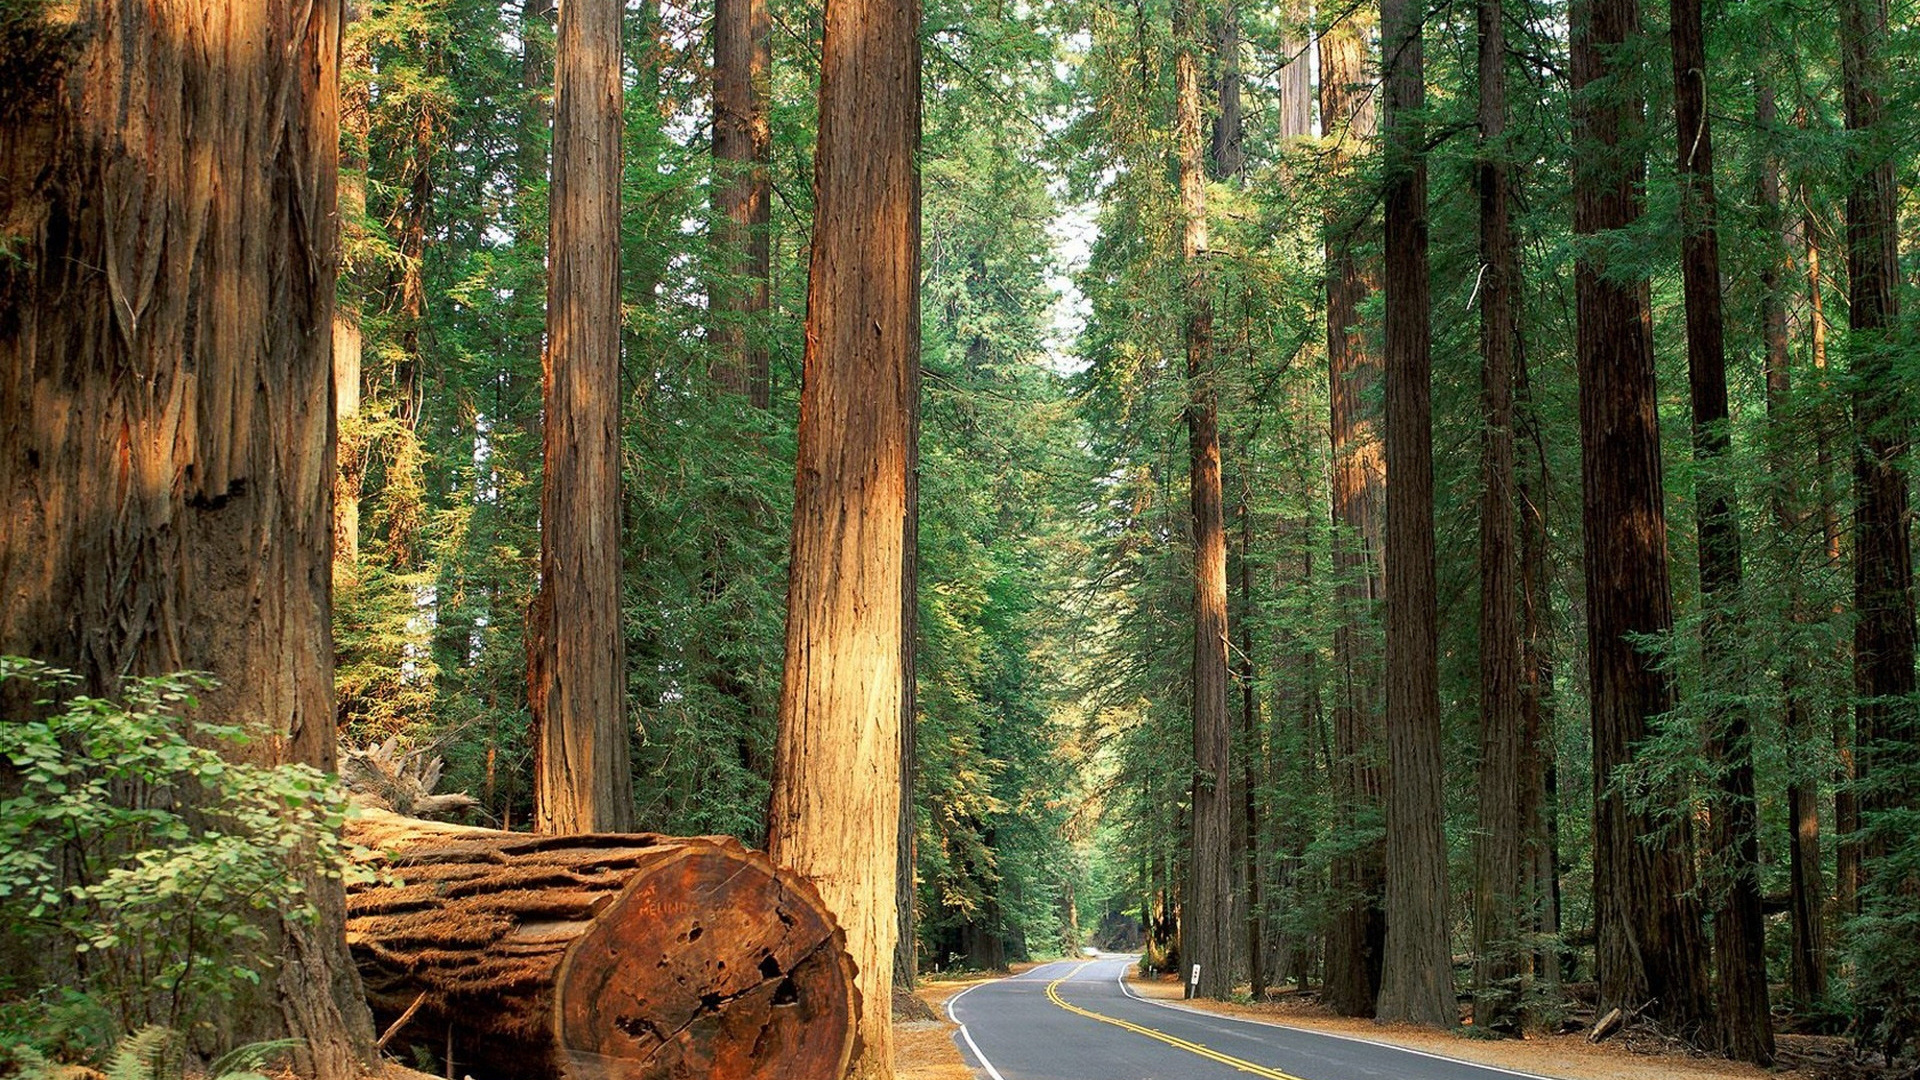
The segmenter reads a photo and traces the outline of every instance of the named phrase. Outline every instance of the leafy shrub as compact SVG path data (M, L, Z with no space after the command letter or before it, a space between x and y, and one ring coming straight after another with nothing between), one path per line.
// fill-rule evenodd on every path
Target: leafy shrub
M34 661L0 656L0 683L23 679L44 696L30 717L0 717L0 756L13 766L0 799L0 936L0 954L35 958L42 966L39 987L0 987L11 1007L0 1011L0 1047L24 1035L44 1052L74 1057L73 1041L88 1042L95 1056L112 1040L72 1037L101 1026L60 1022L62 1013L83 1016L88 1003L111 1020L113 1036L156 1027L182 1032L204 1050L203 1024L272 966L267 928L277 919L312 920L304 867L337 877L344 862L339 830L346 804L333 779L307 765L264 767L231 760L220 752L249 742L247 728L195 718L196 693L213 685L205 676L185 675L129 680L118 702L67 693L73 677Z

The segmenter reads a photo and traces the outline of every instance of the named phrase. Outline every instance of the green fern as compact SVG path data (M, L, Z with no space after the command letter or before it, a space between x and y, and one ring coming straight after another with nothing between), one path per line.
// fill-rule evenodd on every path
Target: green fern
M106 1080L164 1080L178 1074L180 1039L173 1029L156 1025L147 1027L121 1040L115 1049L104 1071Z

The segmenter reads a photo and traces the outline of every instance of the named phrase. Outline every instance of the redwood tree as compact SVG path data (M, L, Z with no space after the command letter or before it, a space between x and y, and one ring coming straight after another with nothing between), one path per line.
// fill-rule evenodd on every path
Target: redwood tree
M1737 502L1727 470L1731 447L1712 131L1707 105L1705 34L1700 0L1670 0L1670 17L1682 234L1681 251L1694 457L1699 466L1695 495L1703 617L1700 646L1709 687L1734 691L1736 644L1733 639L1742 571ZM1759 874L1758 828L1750 717L1743 702L1713 699L1706 709L1706 746L1715 772L1709 831L1717 1000L1723 1045L1732 1057L1765 1065L1773 1059Z
M1387 732L1389 755L1386 825L1386 947L1376 1013L1380 1019L1448 1027L1457 1023L1451 972L1443 768L1438 684L1431 406L1431 317L1428 274L1427 182L1422 111L1425 102L1422 9L1409 0L1382 0L1381 9L1385 63L1385 391L1387 423Z
M1377 715L1377 664L1372 657L1374 608L1381 595L1384 536L1384 466L1376 409L1370 399L1380 377L1380 361L1361 330L1359 312L1374 287L1370 271L1354 248L1361 222L1338 214L1327 222L1327 341L1332 458L1332 516L1336 532L1333 562L1340 605L1334 635L1337 686L1334 708L1333 797L1337 831L1346 841L1336 853L1331 870L1334 909L1327 934L1324 1000L1342 1015L1371 1016L1378 991L1386 927L1380 901L1384 882L1384 844L1376 830L1383 792L1380 773L1384 748ZM1319 36L1320 104L1325 132L1338 148L1333 164L1343 170L1374 132L1373 94L1365 82L1367 29L1358 22L1362 8L1349 11ZM1352 839L1356 829L1368 834L1363 843Z
M620 407L619 208L621 101L619 0L572 0L561 7L555 53L553 159L550 199L549 255L540 589L529 616L527 648L535 750L536 829L554 833L625 831L634 826L625 698L625 653L620 600Z
M865 1007L851 1075L860 1079L893 1075L890 1009L897 913L904 575L919 347L919 189L915 158L920 128L919 4L912 0L829 0L825 9L814 182L816 209L811 255L789 581L785 659L767 846L777 860L812 878L845 930Z
M1480 755L1477 774L1478 826L1473 894L1474 1022L1479 1031L1506 1031L1519 1025L1521 958L1519 931L1526 896L1522 872L1523 797L1522 762L1528 758L1522 695L1522 628L1518 604L1518 558L1516 549L1514 367L1519 334L1515 294L1519 278L1511 215L1506 145L1506 63L1502 0L1479 0L1477 7L1480 144L1476 170L1479 204L1480 273L1480 349L1482 357L1482 462L1479 542L1480 611L1479 632Z
M1226 555L1217 398L1213 375L1213 319L1209 277L1205 264L1208 250L1201 98L1196 40L1199 29L1190 0L1176 0L1174 10L1177 166L1181 207L1181 254L1185 277L1183 331L1188 389L1186 416L1190 446L1190 500L1193 546L1193 615L1192 708L1193 774L1190 862L1180 929L1183 962L1201 968L1195 995L1223 999L1233 988L1233 826L1236 819L1230 758L1232 724L1228 704L1228 648Z
M757 320L768 309L770 264L769 234L771 132L767 114L771 59L771 34L767 0L716 0L713 19L713 232L716 274L708 292L718 380L728 389L747 396L756 407L765 408L770 403L769 353Z
M1692 821L1684 815L1665 821L1622 789L1621 774L1641 761L1652 718L1671 712L1676 701L1672 682L1634 637L1668 635L1672 620L1648 282L1643 272L1608 258L1605 235L1633 225L1642 214L1645 143L1635 134L1645 119L1625 44L1643 32L1638 0L1577 0L1570 9L1574 131L1573 164L1574 224L1580 245L1575 276L1589 671L1594 787L1594 884L1600 1009L1650 1007L1667 1026L1695 1039L1713 1031L1705 946L1694 885Z
M84 0L26 31L45 43L38 83L11 86L0 119L0 208L14 243L0 273L0 489L0 653L29 655L74 670L88 694L115 694L125 678L200 668L223 683L202 698L202 713L226 723L260 722L267 734L234 751L255 763L334 766L330 561L334 430L330 353L337 262L338 64L342 9L337 0ZM275 920L259 955L282 958L224 1014L226 1041L292 1035L301 1073L324 1080L357 1078L372 1060L370 1025L345 945L340 884L312 875L306 884L319 921Z
M1891 148L1875 143L1884 139L1883 61L1888 19L1886 0L1844 0L1841 6L1841 48L1846 127L1850 137L1853 179L1845 200L1850 332L1848 342L1855 434L1854 580L1855 763L1862 790L1860 809L1868 832L1862 851L1862 878L1873 881L1876 861L1888 850L1888 837L1876 830L1876 813L1911 804L1916 742L1920 731L1910 699L1915 690L1915 606L1909 520L1909 481L1904 461L1910 445L1907 391L1893 364L1892 332L1897 324L1899 279L1896 189Z

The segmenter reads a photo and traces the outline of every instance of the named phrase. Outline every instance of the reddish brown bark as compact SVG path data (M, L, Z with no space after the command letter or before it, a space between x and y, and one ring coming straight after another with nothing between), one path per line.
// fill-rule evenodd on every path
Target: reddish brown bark
M1525 807L1521 771L1527 743L1523 717L1522 631L1518 603L1513 389L1518 328L1513 293L1519 279L1512 229L1505 141L1506 89L1502 0L1480 0L1477 7L1480 146L1477 166L1480 244L1480 346L1482 358L1482 460L1479 550L1480 589L1479 656L1480 719L1474 890L1474 1024L1483 1031L1512 1031L1520 1025L1522 958L1520 935L1526 894L1522 872L1522 839Z
M846 932L864 1001L887 1002L893 982L901 786L904 579L919 345L919 181L914 159L920 132L919 5L913 0L830 0L825 8L815 176L816 216L811 258L789 583L785 659L768 846L776 859L813 879ZM851 1075L859 1079L892 1077L890 1010L875 1004L864 1011Z
M379 876L356 885L348 901L347 935L377 1016L404 1045L421 1038L432 1052L452 1054L444 1068L489 1079L616 1075L637 1080L704 1077L840 1080L853 1045L858 999L839 930L810 883L729 839L602 833L551 838L435 823L374 811L349 823L349 839L371 852L365 862Z
M1772 1062L1774 1050L1767 985L1759 872L1758 822L1749 712L1738 698L1737 643L1732 640L1743 568L1736 501L1726 462L1731 448L1712 132L1709 114L1704 30L1700 0L1669 0L1682 232L1682 269L1694 457L1698 465L1695 498L1698 538L1697 554L1704 612L1700 643L1707 686L1727 698L1706 708L1706 751L1715 771L1709 814L1709 899L1713 909L1716 990L1721 1045L1732 1057L1764 1065Z
M760 320L769 303L770 253L769 241L771 136L767 110L771 64L771 27L766 0L716 0L713 25L713 232L717 274L709 289L710 330L716 349L715 376L722 385L763 409L770 404L769 354Z
M1360 328L1358 311L1373 289L1372 275L1353 250L1360 222L1335 218L1327 224L1327 306L1333 521L1336 530L1334 564L1339 602L1334 645L1338 684L1333 709L1333 795L1336 832L1350 838L1358 828L1377 829L1383 794L1380 772L1385 754L1378 716L1375 604L1381 599L1384 545L1384 466L1377 415L1369 400L1379 380L1380 362ZM1342 1015L1372 1016L1379 987L1386 926L1381 906L1385 871L1383 839L1346 847L1335 856L1331 870L1334 910L1328 931L1323 999ZM1372 90L1365 85L1366 31L1355 10L1319 37L1321 114L1327 135L1341 148L1334 165L1343 168L1373 134Z
M1575 232L1583 241L1576 268L1576 356L1580 387L1584 536L1594 780L1594 879L1600 1007L1651 1008L1668 1027L1690 1039L1711 1039L1714 1028L1699 907L1694 892L1692 821L1666 822L1630 804L1617 775L1638 762L1651 718L1672 712L1675 693L1670 679L1631 636L1670 634L1672 621L1648 283L1624 267L1612 265L1591 239L1630 226L1641 216L1645 145L1632 134L1643 122L1644 104L1621 85L1622 46L1643 32L1638 0L1576 0L1570 11L1574 111L1573 179Z
M201 713L226 723L260 723L266 732L238 752L254 763L334 766L330 564L334 467L330 348L337 264L338 64L342 12L338 0L85 0L52 7L52 32L80 26L65 64L40 88L10 87L0 118L0 217L13 241L0 278L0 568L0 653L30 655L76 671L86 693L115 694L125 678L197 669L212 672L223 686L201 696ZM219 1016L221 1043L292 1035L301 1073L324 1080L357 1078L371 1059L371 1032L343 940L340 885L314 877L305 882L318 921L272 920L259 955L281 960Z
M1861 789L1860 812L1867 831L1861 852L1863 876L1870 882L1891 841L1875 829L1877 812L1915 804L1914 780L1909 776L1920 737L1914 709L1916 632L1906 455L1910 447L1907 390L1894 368L1892 336L1898 316L1897 194L1890 151L1871 148L1870 139L1884 138L1883 62L1888 16L1885 0L1844 0L1841 6L1841 54L1847 131L1852 134L1854 182L1847 195L1846 218L1849 318L1848 350L1855 439L1854 606L1855 766Z
M1181 913L1182 964L1201 967L1194 995L1222 999L1233 990L1233 824L1235 817L1231 763L1232 722L1228 704L1228 624L1226 606L1226 553L1217 402L1213 373L1213 318L1210 279L1205 265L1208 252L1202 119L1197 36L1199 28L1188 0L1176 0L1173 17L1177 111L1176 136L1182 220L1181 255L1185 273L1183 330L1188 392L1186 419L1190 443L1190 502L1194 562L1192 688L1193 780L1190 858L1186 896Z
M1410 0L1382 0L1381 13L1386 70L1385 276L1386 330L1384 350L1387 470L1387 737L1389 753L1386 824L1386 940L1382 982L1375 1014L1382 1020L1451 1027L1459 1021L1452 987L1443 772L1438 688L1431 409L1431 315L1428 273L1427 181L1422 111L1425 102L1422 9Z
M620 483L619 192L621 157L620 5L614 0L577 0L562 7L556 44L553 155L550 218L540 592L529 615L527 643L535 754L535 829L562 834L631 829L633 814L625 692L625 641L621 617Z

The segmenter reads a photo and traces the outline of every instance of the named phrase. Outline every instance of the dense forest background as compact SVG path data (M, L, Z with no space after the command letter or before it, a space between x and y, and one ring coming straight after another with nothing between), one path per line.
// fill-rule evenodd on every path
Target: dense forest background
M1378 784L1385 648L1380 570L1380 30L1370 10L965 3L925 11L924 261L915 842L921 967L986 966L1096 940L1099 925L1145 920L1151 962L1172 965L1190 834L1191 584L1177 56L1199 58L1208 151L1205 213L1231 585L1234 747L1236 965L1256 987L1340 978L1341 918L1376 906L1383 823ZM1455 4L1426 12L1425 153L1430 179L1437 648L1452 941L1464 953L1473 939L1481 738L1486 397L1478 314L1489 276L1480 240L1480 169L1491 154L1510 175L1515 317L1508 584L1527 683L1525 889L1504 947L1526 955L1526 999L1551 1018L1594 973L1594 757L1589 732L1574 262L1599 242L1616 275L1648 282L1674 626L1637 640L1675 690L1631 772L1613 780L1667 833L1693 818L1704 832L1726 762L1707 735L1727 709L1751 723L1756 865L1736 867L1733 842L1694 849L1705 908L1726 879L1753 874L1766 904L1768 977L1807 1024L1844 1025L1916 913L1857 921L1860 786L1853 777L1854 460L1862 337L1848 333L1846 197L1860 170L1891 160L1911 220L1914 21L1899 6L1880 45L1885 118L1872 132L1847 131L1836 13L1756 2L1709 8L1705 79L1715 134L1729 413L1720 457L1695 454L1681 272L1682 197L1663 12L1623 47L1617 97L1647 102L1627 139L1648 168L1645 216L1598 242L1574 235L1567 10L1551 3L1504 7L1505 131L1485 142L1478 10ZM401 1L369 5L348 29L344 125L352 207L341 305L363 341L358 414L343 422L343 499L357 499L359 540L337 567L341 723L349 741L402 735L434 746L491 822L526 822L530 812L521 633L537 550L548 5ZM763 315L715 311L708 298L740 272L713 220L708 10L643 4L627 10L622 363L626 623L639 821L645 829L761 836L776 696L812 176L810 127L819 6L772 5L770 305ZM1731 591L1702 585L1696 492L1731 492L1746 571ZM1329 382L1328 276L1343 259L1357 266L1346 369ZM770 371L758 400L723 370L736 334L766 350ZM1911 333L1896 322L1885 380L1912 380ZM1818 893L1811 924L1790 919L1794 881ZM1901 231L1900 292L1914 285L1911 230ZM1729 646L1702 652L1706 627L1725 624Z
M1912 2L1720 0L1644 12L1630 0L1244 7L1235 0L929 0L922 15L920 379L908 861L902 977L1102 946L1142 947L1149 968L1204 961L1209 996L1302 986L1342 1013L1453 1023L1469 990L1477 1028L1503 1032L1622 1004L1692 1044L1765 1063L1775 1028L1847 1033L1890 1060L1920 1040L1920 698L1915 698L1910 433L1916 418L1920 22ZM340 742L445 759L440 787L472 795L472 821L521 830L536 817L527 620L540 580L554 0L364 0L346 23L340 60L341 270L332 340L338 431L331 604ZM624 5L620 270L621 610L636 825L765 842L776 745L812 219L821 4L769 0L764 110L765 219L732 217L743 158L719 152L712 9L699 2ZM67 784L61 729L9 726L8 755L32 784ZM131 691L124 722L150 740L191 685L168 681ZM69 1004L10 986L0 1019L28 1031ZM214 790L243 783L181 742L165 752ZM29 927L69 893L0 893ZM34 801L8 792L0 827L32 835ZM325 826L304 779L268 792ZM45 884L55 872L0 853L0 870ZM0 30L30 29L45 5L26 4ZM10 660L0 677L59 678Z

